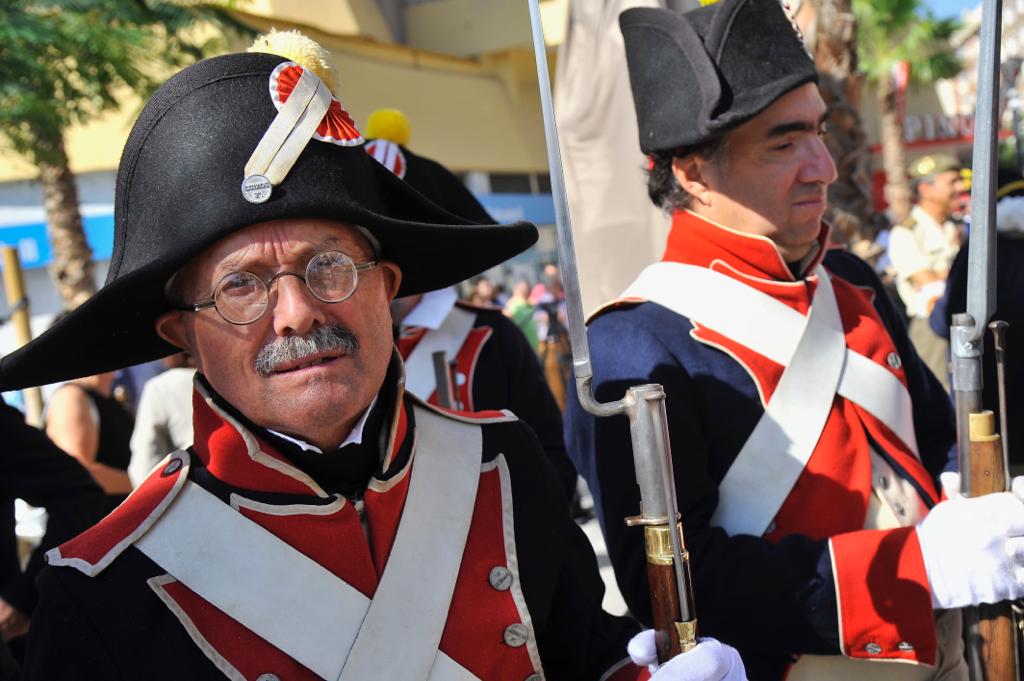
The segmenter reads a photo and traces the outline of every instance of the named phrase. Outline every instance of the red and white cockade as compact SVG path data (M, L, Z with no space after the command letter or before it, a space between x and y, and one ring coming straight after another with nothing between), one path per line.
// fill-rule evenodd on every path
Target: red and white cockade
M364 143L364 139L357 128L353 119L333 92L329 109L312 137L315 139L343 146L356 146ZM270 94L276 108L280 111L296 85L304 70L302 66L294 62L282 62L271 73L269 81Z

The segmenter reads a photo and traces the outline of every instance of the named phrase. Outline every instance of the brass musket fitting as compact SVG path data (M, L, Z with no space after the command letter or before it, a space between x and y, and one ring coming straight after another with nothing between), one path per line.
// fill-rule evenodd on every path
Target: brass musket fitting
M661 525L644 525L644 531L645 543L648 563L656 565L673 565L673 554L670 531L667 524ZM678 521L675 525L678 533L680 547L683 546L682 526ZM685 549L681 549L681 559L684 563L688 561L688 553Z

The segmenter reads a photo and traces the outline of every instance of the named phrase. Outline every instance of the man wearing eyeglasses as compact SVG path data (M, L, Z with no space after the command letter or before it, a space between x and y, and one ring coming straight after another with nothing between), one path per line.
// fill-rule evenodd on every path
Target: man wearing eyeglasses
M570 519L558 484L531 431L506 412L459 414L433 409L403 391L403 365L393 349L389 304L394 297L448 286L521 251L537 238L529 223L501 226L469 224L434 206L367 155L349 116L327 85L333 77L319 59L306 66L276 55L322 53L318 45L305 43L202 61L171 78L147 103L126 144L118 176L115 245L107 284L97 295L34 342L0 362L0 384L4 389L65 379L188 350L196 361L193 446L170 454L121 506L91 530L49 552L27 654L26 679L223 679L265 681L304 679L638 679L648 672L625 657L636 623L601 612L602 585L588 541ZM659 681L695 681L744 678L734 650L707 641L655 673Z

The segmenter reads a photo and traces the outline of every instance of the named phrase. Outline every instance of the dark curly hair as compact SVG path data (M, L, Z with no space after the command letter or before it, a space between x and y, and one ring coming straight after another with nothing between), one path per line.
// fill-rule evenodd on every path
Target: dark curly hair
M673 159L695 154L716 162L721 159L726 146L725 135L718 135L698 145L655 152L649 155L649 165L647 170L648 194L653 203L669 213L690 207L692 197L682 188L673 172Z

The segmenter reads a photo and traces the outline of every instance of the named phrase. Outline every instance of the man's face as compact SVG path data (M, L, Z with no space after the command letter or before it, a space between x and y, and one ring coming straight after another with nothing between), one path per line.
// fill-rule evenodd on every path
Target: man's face
M494 288L492 284L488 279L482 278L477 283L475 289L477 294L485 298L490 299L494 293Z
M340 443L381 387L392 352L390 305L402 278L396 265L384 261L375 268L359 273L358 286L350 298L338 303L325 303L315 298L300 278L284 275L272 284L266 313L252 324L236 325L227 322L212 308L196 312L168 312L157 321L157 328L163 337L192 351L198 369L221 396L259 426L296 435L326 450ZM288 219L253 225L226 237L189 263L178 275L175 289L189 302L209 299L222 276L237 271L251 272L266 281L278 271L304 272L311 257L324 251L342 251L358 264L372 260L372 249L364 236L346 223L321 219ZM332 324L349 333L357 346L354 350L333 349L278 364L271 370L257 368L256 355L291 338L303 338Z
M826 207L826 189L838 174L822 138L827 109L814 84L808 83L786 94L757 116L729 133L720 154L708 159L693 156L676 160L675 173L683 186L694 198L691 208L698 214L733 229L770 238L778 247L787 261L793 262L805 256L820 233L820 223ZM695 180L701 183L699 187L691 184ZM688 169L687 162L697 165Z
M934 211L948 217L957 205L958 197L963 190L963 181L959 170L948 170L933 176L930 180L921 182L918 189L921 204L927 203L934 207Z

